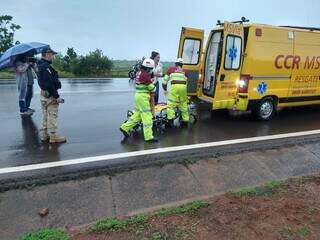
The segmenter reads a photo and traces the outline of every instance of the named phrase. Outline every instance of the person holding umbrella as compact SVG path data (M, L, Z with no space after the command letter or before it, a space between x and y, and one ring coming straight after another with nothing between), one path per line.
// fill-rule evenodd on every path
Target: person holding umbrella
M31 100L33 96L33 89L34 79L33 70L35 66L35 60L32 56L28 56L28 54L24 54L17 56L17 57L14 63L14 67L16 75L16 80L18 88L19 102L20 114L22 117L26 116L30 116L36 111L30 108Z
M10 48L3 53L0 58L0 70L5 68L9 68L13 67L16 72L16 76L19 93L19 100L20 112L21 116L30 116L35 111L32 109L30 109L30 105L33 91L33 82L32 69L35 65L35 60L32 56L42 52L42 50L50 46L47 44L36 42L30 42L28 43L21 43L14 46Z
M59 79L58 73L51 65L53 60L56 53L49 47L42 50L42 59L38 61L38 82L41 90L41 94L40 98L43 115L43 132L41 137L41 141L48 141L51 143L61 143L66 142L66 138L57 135L58 121L58 112L59 104L64 103L64 99L60 97L58 91L61 87L61 83Z

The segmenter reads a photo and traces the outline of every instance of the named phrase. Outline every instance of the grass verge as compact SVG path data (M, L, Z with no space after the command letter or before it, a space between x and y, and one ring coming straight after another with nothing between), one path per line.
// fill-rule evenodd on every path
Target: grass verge
M290 240L299 239L304 239L310 236L311 235L311 231L309 227L310 226L304 226L300 228L296 228L288 226L285 226L279 230L279 233L281 237L282 238Z
M148 220L154 216L159 216L164 217L173 215L178 214L191 214L197 212L199 209L204 208L209 206L209 203L202 201L194 201L194 202L183 205L175 208L163 209L150 216L144 215L137 215L129 218L125 220L114 218L108 218L100 220L93 225L89 230L90 232L94 232L113 231L124 230L136 232L139 232L149 226Z
M279 181L275 180L270 182L269 182L261 186L253 187L246 187L241 189L237 191L232 192L233 195L237 197L244 197L263 196L270 196L274 194L281 188L285 187L285 183L283 181Z
M203 208L210 206L208 205L210 204L204 201L194 201L194 202L183 205L175 208L163 209L158 212L157 215L162 216L168 216L178 214L189 214L194 213L200 209Z
M317 239L320 234L319 224L320 220L320 213L319 194L320 184L318 175L291 179L284 181L272 181L258 187L244 188L236 192L225 194L208 201L212 204L202 201L196 201L173 208L165 209L145 215L138 215L124 219L110 218L102 219L89 228L69 230L70 238L87 240L96 239L107 239L125 240L129 239L136 240L176 240L209 239L217 240L226 239L246 239L242 236L250 236L254 230L261 236L254 239L269 239L298 240ZM39 237L39 232L27 235L21 240L67 240L69 236L56 237L56 233L51 237L47 231L56 231L54 230L44 230L45 235ZM235 199L234 195L243 198ZM271 196L266 198L259 196Z
M115 218L108 218L100 220L91 227L89 231L93 232L112 231L125 230L123 229L135 231L141 230L147 227L148 216L144 215L137 215L132 217L131 217L126 220L122 220Z
M71 240L71 239L67 234L65 231L58 229L45 229L37 231L27 234L20 239L22 240Z

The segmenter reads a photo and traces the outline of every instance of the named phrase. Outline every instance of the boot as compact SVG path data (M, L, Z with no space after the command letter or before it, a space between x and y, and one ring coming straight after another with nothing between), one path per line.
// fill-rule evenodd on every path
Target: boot
M44 133L40 136L42 137L40 138L42 142L46 142L50 140L50 136L46 133Z
M145 142L150 143L154 143L158 142L158 139L156 138L151 138L153 139L145 140Z
M66 142L66 138L64 137L59 136L55 135L51 135L50 138L49 142L52 143L64 143Z
M34 112L35 114L35 110L31 108L27 108L29 109L27 111L33 114Z
M168 119L166 123L166 127L169 128L173 128L174 127L174 123L173 119L168 120L170 119Z
M23 117L29 117L33 115L33 113L28 111L24 111L26 112L20 112L20 116Z
M187 128L188 126L188 122L184 121L183 120L180 124L181 128Z
M128 138L129 136L129 135L124 129L120 128L118 129L121 131L124 136L124 138Z

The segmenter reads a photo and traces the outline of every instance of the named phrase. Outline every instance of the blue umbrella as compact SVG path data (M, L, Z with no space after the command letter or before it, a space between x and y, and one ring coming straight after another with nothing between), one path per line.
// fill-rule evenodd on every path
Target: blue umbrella
M3 53L0 58L0 69L6 68L13 67L13 63L18 55L22 54L27 53L31 55L34 55L42 52L43 49L49 48L49 46L50 45L37 42L32 42L28 43L24 43L18 44L12 47Z

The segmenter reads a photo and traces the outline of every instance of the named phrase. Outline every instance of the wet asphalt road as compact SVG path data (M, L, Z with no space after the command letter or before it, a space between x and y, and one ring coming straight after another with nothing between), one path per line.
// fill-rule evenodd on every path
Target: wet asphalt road
M320 128L320 106L287 109L282 111L272 120L268 122L257 122L248 114L231 117L223 113L211 115L207 105L202 105L198 109L198 120L197 124L187 129L175 129L169 130L157 136L160 141L155 144L145 144L140 133L125 144L120 143L122 136L118 129L120 124L126 119L126 112L133 107L133 101L134 89L127 79L112 79L108 80L62 80L63 88L60 92L67 102L60 107L59 126L59 132L68 138L68 143L59 145L51 145L40 142L39 137L41 126L41 112L39 98L39 90L35 83L35 95L32 102L32 106L37 112L30 118L23 118L19 117L16 86L14 82L0 82L0 168L71 159L75 158L117 153L138 150L207 142L276 134L318 129Z

